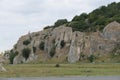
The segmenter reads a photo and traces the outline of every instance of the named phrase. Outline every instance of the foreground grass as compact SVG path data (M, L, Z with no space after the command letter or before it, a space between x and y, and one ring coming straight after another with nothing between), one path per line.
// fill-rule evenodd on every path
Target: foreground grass
M58 67L55 67L55 64L24 64L12 65L8 65L4 66L7 70L7 72L0 72L0 77L33 77L48 76L94 76L92 75L96 76L95 75L99 76L106 75L104 76L109 75L120 75L120 64L113 63L105 64L94 64L87 63L83 64L60 64L60 67L56 68Z

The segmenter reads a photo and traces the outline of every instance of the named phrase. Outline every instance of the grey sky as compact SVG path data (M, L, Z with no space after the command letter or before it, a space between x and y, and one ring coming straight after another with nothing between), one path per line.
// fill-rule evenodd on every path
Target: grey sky
M65 18L69 20L70 20L76 15L78 15L84 12L88 13L97 8L103 5L106 5L110 3L116 1L114 2L119 2L120 0L0 0L0 51L5 51L3 50L11 49L14 44L16 43L20 36L26 34L30 31L32 32L42 30L44 26L51 25L58 19Z

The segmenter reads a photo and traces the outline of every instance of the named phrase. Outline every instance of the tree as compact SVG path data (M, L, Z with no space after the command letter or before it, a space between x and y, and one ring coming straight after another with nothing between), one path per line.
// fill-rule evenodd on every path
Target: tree
M83 12L80 16L76 15L68 25L70 27L72 27L73 31L77 31L88 32L89 30L93 31L97 31L98 28L96 27L99 26L99 30L102 31L107 24L113 21L115 21L120 22L120 13L119 15L120 11L120 2L116 3L117 2L114 2L112 3L107 6L102 6L97 9L93 10L92 12L88 14L84 13Z
M33 52L36 53L36 47L33 47Z
M56 21L54 25L54 27L57 27L64 24L68 22L67 19L60 19Z
M73 31L79 31L83 32L87 30L89 27L87 23L83 21L79 22L80 21L74 21L70 23L69 24L69 25L67 26L72 27Z
M12 49L8 54L9 54L10 65L11 64L13 64L13 61L15 57L19 54L18 51L15 52L14 53Z
M79 16L75 16L72 20L73 21L85 21L85 19L89 16L85 13L83 13Z

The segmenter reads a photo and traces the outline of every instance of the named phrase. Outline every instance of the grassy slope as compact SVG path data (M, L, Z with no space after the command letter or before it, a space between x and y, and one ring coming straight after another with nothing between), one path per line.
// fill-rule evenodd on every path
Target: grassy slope
M107 64L92 64L86 63L84 64L61 64L61 67L57 68L53 66L55 66L55 64L27 64L11 65L6 65L5 67L7 70L7 72L0 72L0 77L33 77L48 76L82 76L80 75L85 76L98 75L96 76L105 75L120 75L120 64L111 63Z

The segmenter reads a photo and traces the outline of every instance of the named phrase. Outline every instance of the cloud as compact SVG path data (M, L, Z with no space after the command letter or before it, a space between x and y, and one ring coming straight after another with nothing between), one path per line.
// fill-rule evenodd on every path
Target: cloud
M66 18L69 20L71 20L75 15L79 15L83 12L89 13L90 12L96 8L100 7L102 5L107 5L108 3L115 2L113 1L119 2L119 0L92 0L94 1L88 0L0 0L0 35L1 39L0 40L0 44L3 46L0 46L0 51L12 48L13 44L15 44L21 35L26 34L30 31L32 32L34 31L43 30L41 29L45 26L54 24L54 23L57 19Z

